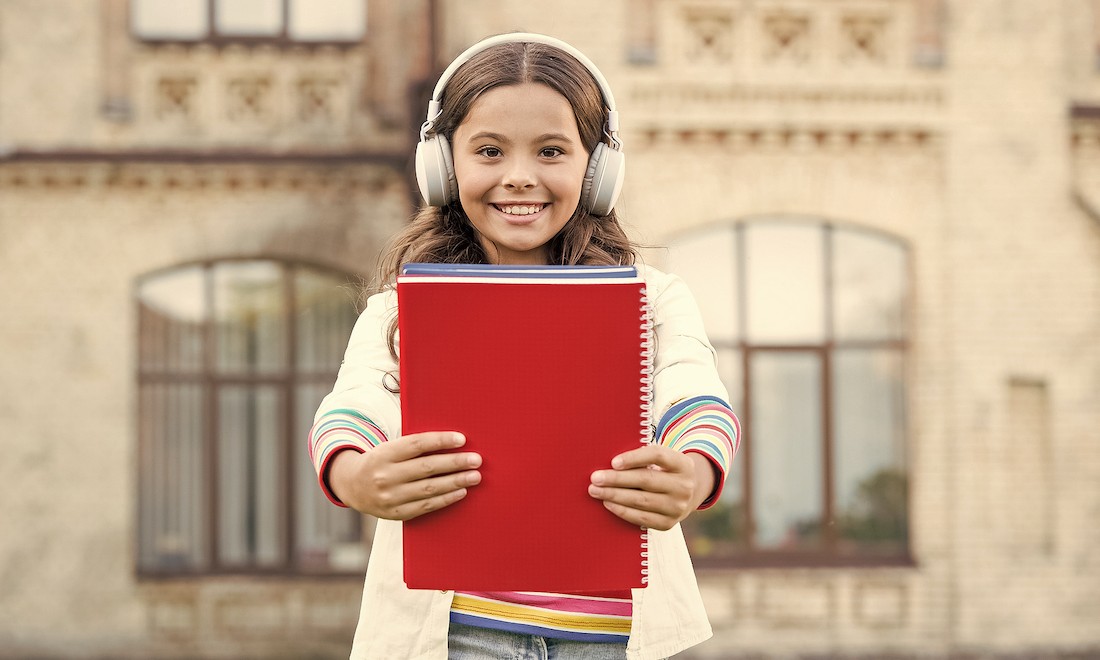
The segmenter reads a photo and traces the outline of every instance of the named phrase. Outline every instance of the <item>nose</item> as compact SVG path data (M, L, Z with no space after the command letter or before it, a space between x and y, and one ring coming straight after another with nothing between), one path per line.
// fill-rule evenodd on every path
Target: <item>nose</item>
M510 160L509 164L503 174L501 183L506 188L510 190L520 190L532 188L537 184L537 177L535 171L535 164L528 159L524 158L515 158Z

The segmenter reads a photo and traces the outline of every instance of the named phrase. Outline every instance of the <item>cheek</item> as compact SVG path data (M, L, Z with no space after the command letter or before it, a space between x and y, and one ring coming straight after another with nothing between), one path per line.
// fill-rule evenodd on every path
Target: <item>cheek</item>
M574 197L579 199L588 165L588 160L584 160L579 167L571 168L568 173L563 172L562 176L558 180L557 185L560 192L563 196Z
M477 169L463 167L456 165L455 170L456 180L458 185L460 198L480 197L488 186L483 179L485 177L479 177Z

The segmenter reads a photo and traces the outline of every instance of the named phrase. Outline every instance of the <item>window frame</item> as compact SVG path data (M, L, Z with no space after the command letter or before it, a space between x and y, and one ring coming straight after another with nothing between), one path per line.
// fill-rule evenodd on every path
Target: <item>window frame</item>
M720 232L734 243L735 264L730 265L730 277L735 277L734 290L738 326L735 339L710 339L716 350L735 351L740 360L741 401L730 401L741 422L744 439L732 468L740 471L742 491L739 508L731 509L731 515L740 516L746 533L732 553L718 556L693 554L693 561L698 568L725 569L736 567L786 568L915 566L912 550L912 429L907 412L911 407L911 342L914 320L914 261L910 242L885 231L811 216L767 215L713 223L678 234L677 238ZM899 553L841 553L838 548L841 539L836 524L836 449L834 363L838 349L873 349L896 350L901 366L901 395L903 403L901 429L906 475L906 535L903 548ZM820 362L822 469L821 547L817 549L778 550L757 548L755 540L756 524L753 503L753 395L751 367L753 356L762 353L806 353L815 355ZM823 248L824 339L820 342L767 343L749 341L748 281L745 231L749 226L804 225L820 232ZM833 234L837 231L867 234L899 247L904 258L905 285L900 303L904 321L897 339L836 339L835 334L835 299Z
M190 577L211 577L235 575L315 578L319 579L361 576L363 568L302 570L298 545L298 507L300 496L295 469L306 453L305 438L295 433L303 421L296 418L295 388L316 383L331 387L337 376L339 364L327 370L300 371L297 352L298 308L295 275L302 269L354 284L359 276L329 265L306 260L264 256L246 256L206 259L181 263L144 273L136 278L132 289L132 308L135 312L134 324L136 441L135 494L133 563L137 577L150 580ZM216 462L219 449L220 394L224 387L275 387L282 410L279 421L281 431L276 452L281 462L280 475L283 485L277 509L284 512L278 546L284 559L275 567L257 566L254 556L248 565L227 565L220 560L220 488ZM206 562L205 567L147 567L142 564L143 522L141 468L151 460L152 444L150 429L157 421L147 417L143 393L147 385L193 384L200 388L202 404L201 435L201 467L206 476L200 505ZM218 370L217 319L215 304L216 268L224 264L266 263L278 267L283 299L284 366L279 372L227 372ZM203 291L202 347L199 370L185 373L178 369L146 369L142 362L143 326L141 288L156 278L192 268L200 268ZM370 528L365 519L348 508L348 516L356 515L359 538L368 553Z
M276 35L255 35L224 33L218 31L216 16L218 0L202 0L206 6L207 36L196 38L151 37L140 35L134 23L133 0L129 0L126 4L128 30L132 38L138 42L152 46L187 46L210 45L221 47L232 45L266 45L284 49L295 48L332 48L349 49L363 44L368 39L369 21L371 0L360 0L364 8L362 34L356 39L342 39L303 40L291 38L289 31L291 2L303 2L307 0L280 0L282 15L282 27Z

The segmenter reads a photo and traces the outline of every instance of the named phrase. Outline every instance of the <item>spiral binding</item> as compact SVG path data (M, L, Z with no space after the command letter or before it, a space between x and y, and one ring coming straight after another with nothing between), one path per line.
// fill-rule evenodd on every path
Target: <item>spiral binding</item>
M653 331L654 325L653 312L644 283L640 289L640 337L641 342L640 383L641 414L640 419L640 443L644 445L653 443L653 395L654 349ZM649 536L648 529L643 529L641 536L641 581L644 586L649 583Z

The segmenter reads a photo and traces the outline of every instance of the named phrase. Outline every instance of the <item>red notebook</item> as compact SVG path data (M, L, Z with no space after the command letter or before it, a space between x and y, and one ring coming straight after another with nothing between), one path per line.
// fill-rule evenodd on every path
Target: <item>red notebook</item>
M592 471L609 467L613 457L650 439L651 324L644 284L634 267L524 267L409 264L398 279L402 433L453 430L466 434L466 449L482 454L482 481L459 503L403 523L404 579L409 588L490 591L590 592L643 587L646 581L646 532L610 513L587 493Z

